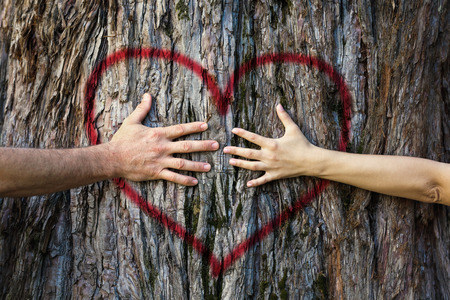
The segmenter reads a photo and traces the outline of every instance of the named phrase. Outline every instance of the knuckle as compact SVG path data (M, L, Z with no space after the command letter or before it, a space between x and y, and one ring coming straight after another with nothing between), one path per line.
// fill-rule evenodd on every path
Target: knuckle
M276 141L272 141L268 143L268 149L272 151L276 151L278 148L278 143Z
M182 146L183 151L187 152L191 150L192 148L191 144L187 142L184 142Z
M234 161L233 165L236 167L241 167L241 164L239 159L233 159Z
M163 144L158 144L160 143L153 145L152 150L156 153L165 153L167 149L165 145Z
M155 139L159 139L161 137L162 133L158 130L151 130L150 133L150 138Z
M177 134L180 135L184 135L185 131L184 126L181 125L181 124L177 124L179 125L176 125L175 129Z
M267 157L269 160L274 162L278 161L278 156L274 154L269 154Z
M184 160L181 159L176 162L176 167L179 169L183 169L185 166L186 165Z

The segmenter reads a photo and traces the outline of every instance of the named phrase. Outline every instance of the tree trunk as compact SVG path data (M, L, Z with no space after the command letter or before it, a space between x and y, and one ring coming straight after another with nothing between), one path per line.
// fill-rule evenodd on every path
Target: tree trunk
M84 122L86 81L95 66L108 55L125 48L153 48L174 50L198 62L214 76L223 88L236 68L249 59L267 53L290 52L314 56L328 62L344 77L352 97L351 141L346 149L351 152L415 156L450 162L449 39L449 8L448 1L306 1L281 0L251 1L215 1L153 0L146 3L130 1L74 1L0 0L0 146L43 148L85 147L90 144ZM450 299L450 208L376 194L333 182L310 204L249 249L217 277L211 273L208 257L200 255L190 244L144 213L111 180L50 195L18 199L0 198L0 299L124 298L129 299L250 299ZM195 175L201 183L196 187L186 187L163 181L130 183L141 195L203 241L217 258L222 259L236 246L294 202L318 182L314 177L281 180L256 188L245 188L246 181L261 174L231 167L221 149L226 145L248 145L231 134L232 127L242 127L266 136L281 136L284 129L275 112L275 105L281 102L312 143L331 149L338 149L342 109L336 85L323 73L311 67L294 64L275 64L259 67L245 75L235 87L231 107L225 116L220 115L204 82L190 70L170 60L137 58L125 60L108 68L101 78L96 94L95 107L96 126L102 142L109 140L122 121L136 106L145 91L154 96L154 107L145 122L146 126L165 126L183 122L209 120L210 130L187 138L194 139L216 139L221 145L220 151L181 156L212 163L212 171Z

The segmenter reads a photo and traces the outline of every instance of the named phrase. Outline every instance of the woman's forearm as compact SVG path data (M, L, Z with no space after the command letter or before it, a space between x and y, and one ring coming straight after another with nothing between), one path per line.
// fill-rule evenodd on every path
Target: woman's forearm
M316 166L309 175L344 183L368 190L390 195L412 199L424 202L440 203L450 205L450 196L449 192L450 180L450 165L426 159L401 156L377 155L369 155L348 153L316 148L317 162Z

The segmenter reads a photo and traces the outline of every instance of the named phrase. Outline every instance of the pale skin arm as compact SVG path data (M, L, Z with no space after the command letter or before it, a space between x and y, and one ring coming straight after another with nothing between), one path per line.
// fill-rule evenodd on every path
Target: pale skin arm
M219 146L216 141L172 141L187 134L202 132L207 129L207 124L203 122L196 122L160 128L149 128L141 124L151 108L151 95L145 94L142 101L131 115L125 119L122 125L110 142L85 148L52 150L40 149L6 148L0 148L0 196L17 197L44 194L68 189L112 178L121 177L134 181L138 181L162 179L189 186L197 185L198 181L193 177L179 174L168 169L174 169L197 172L208 172L211 167L208 163L192 161L173 157L173 153L186 153L217 150Z
M400 156L374 155L356 154L323 149L312 145L305 137L281 105L277 105L277 113L285 128L285 135L278 139L266 138L239 128L233 128L233 133L261 147L260 150L235 147L229 146L224 149L224 153L236 155L252 160L230 158L230 164L239 167L257 171L265 171L264 175L247 183L247 187L254 187L277 179L301 176L312 176L344 183L379 193L411 199L424 202L435 203L450 205L450 164L438 162L426 159Z

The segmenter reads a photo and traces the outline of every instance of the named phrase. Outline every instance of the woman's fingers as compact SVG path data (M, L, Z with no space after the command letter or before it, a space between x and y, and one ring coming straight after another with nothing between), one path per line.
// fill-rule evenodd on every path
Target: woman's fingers
M261 171L265 169L265 164L261 162L257 161L250 161L238 159L230 159L230 161L229 161L231 165L255 171Z
M247 182L247 186L250 187L254 187L262 185L268 182L272 181L269 176L268 173L265 173L264 175L256 179L251 180Z
M188 176L182 175L164 168L159 175L159 178L162 179L176 183L183 185L189 186L193 186L197 184L198 180L195 178Z
M257 145L261 147L263 147L267 144L269 139L266 138L259 135L240 128L235 128L231 131L235 134Z
M297 124L293 121L289 115L284 109L281 104L278 104L276 109L278 117L282 122L287 131L288 130L298 128Z
M198 162L180 158L171 158L166 161L165 166L165 167L173 169L183 170L185 171L202 172L206 172L210 170L211 168L210 164L203 162Z
M223 152L227 154L230 154L240 156L249 159L257 160L261 160L262 159L262 155L260 150L251 149L247 148L243 148L231 146L228 146L224 148Z

